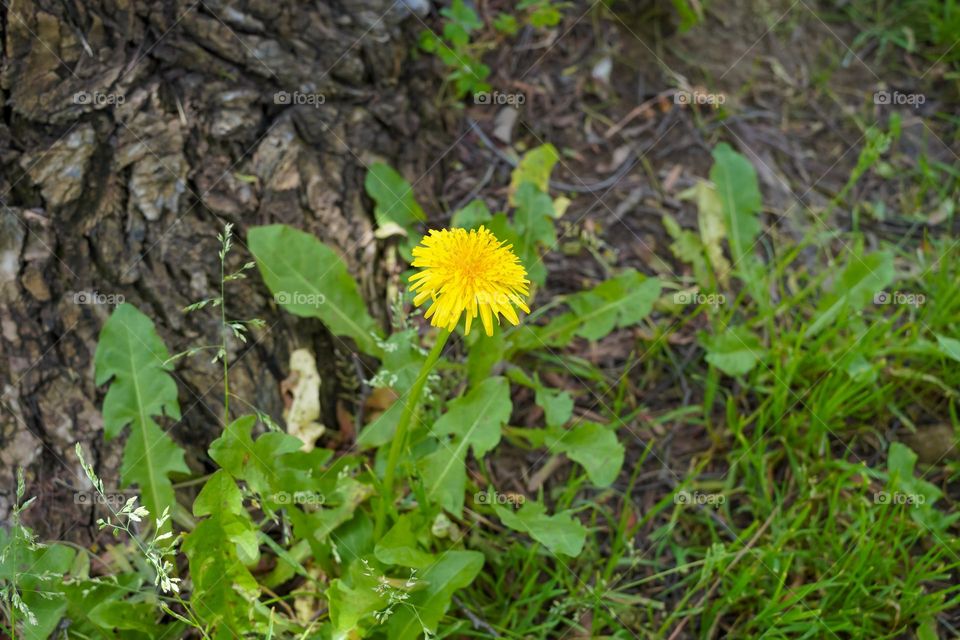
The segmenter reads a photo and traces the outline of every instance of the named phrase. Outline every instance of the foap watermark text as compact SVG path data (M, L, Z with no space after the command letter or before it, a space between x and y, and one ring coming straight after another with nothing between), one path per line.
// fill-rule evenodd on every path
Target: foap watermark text
M879 291L874 294L873 301L875 305L904 305L918 307L924 304L926 300L925 294L919 293L895 291L891 292L885 291Z
M478 92L474 94L473 99L475 104L480 105L500 105L519 106L525 103L527 97L522 93L507 93L496 91L491 92Z
M683 305L706 305L715 307L726 304L726 295L718 293L712 293L706 294L694 291L678 291L673 294L673 300L674 304Z
M274 93L273 99L274 104L287 106L308 105L317 108L326 103L325 94L304 92L299 91L289 92L280 90Z
M525 495L513 493L504 493L496 491L488 491L484 492L476 492L474 495L474 500L476 504L488 504L511 505L518 506L523 504L526 500Z
M713 93L696 90L692 91L678 90L674 95L674 102L678 105L692 105L711 106L716 108L722 105L726 102L726 96L722 93Z
M73 300L74 304L83 305L111 305L116 306L124 303L125 298L122 294L104 293L95 290L93 291L78 291L73 294Z
M80 91L73 94L72 100L74 104L79 105L104 106L113 105L122 105L125 101L125 97L123 94L107 93L96 91L92 92L84 91Z
M674 503L678 505L696 505L718 507L726 502L725 495L718 493L704 493L697 491L692 492L684 490L680 490L674 496Z
M903 105L907 106L918 107L926 102L926 98L924 94L918 93L906 93L898 91L888 91L883 90L874 92L874 105Z
M278 304L289 305L303 305L316 306L326 304L326 297L322 294L310 294L302 292L292 291L281 291L274 294L274 299Z
M874 493L874 503L878 505L904 505L917 506L925 504L926 500L926 496L921 494L898 492L899 491L891 492L882 491Z

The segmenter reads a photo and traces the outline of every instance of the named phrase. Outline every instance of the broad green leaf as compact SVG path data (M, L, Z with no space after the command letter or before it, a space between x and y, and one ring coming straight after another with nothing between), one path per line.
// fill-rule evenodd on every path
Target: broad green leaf
M942 491L934 484L916 476L915 471L918 455L907 446L899 442L895 442L890 445L888 453L888 487L891 491L899 493L911 501L910 514L912 519L931 531L944 531L960 517L957 513L946 513L933 505L943 496ZM899 501L886 500L884 504L891 506Z
M502 243L516 247L520 246L522 241L517 228L508 217L506 213L500 212L494 215L485 223L485 227ZM520 261L527 270L530 266L523 260Z
M7 532L0 528L0 585L7 586L16 583L25 604L36 618L37 624L33 625L25 621L21 614L18 626L21 632L17 637L32 640L44 640L50 638L67 609L67 602L62 592L63 578L72 566L76 553L75 549L59 544L32 548L24 543L24 538L15 532L9 540L5 539Z
M546 268L541 258L541 248L553 247L557 241L554 223L554 209L553 202L548 195L541 191L532 183L525 182L519 185L516 195L516 209L514 213L514 223L518 236L515 249L522 263L528 272L530 280L542 286L546 279Z
M936 619L933 615L926 615L919 620L916 629L916 634L917 640L939 640L938 625Z
M544 410L546 426L563 426L571 418L574 405L574 399L568 392L550 388L539 384L535 390L535 403Z
M536 8L529 16L531 26L538 28L544 28L556 26L562 20L562 14L557 6L553 6L548 3L544 3Z
M567 511L553 515L547 515L545 505L528 500L517 511L495 504L494 509L504 525L516 531L529 534L533 539L547 547L551 552L572 557L578 556L584 545L587 529Z
M70 638L74 637L109 638L115 637L115 628L139 631L152 638L161 637L181 637L186 633L182 623L178 621L161 625L156 618L164 616L153 600L137 600L137 595L145 585L141 576L135 573L122 573L111 575L109 581L101 579L86 580L78 577L87 574L73 569L69 582L60 581L68 602L66 617L70 618ZM122 634L116 637L145 637L139 634ZM151 591L155 588L150 584Z
M708 337L705 341L704 345L707 351L706 361L728 375L733 376L739 376L744 375L753 369L756 364L764 355L765 351L760 342L759 338L743 327L729 328L721 334Z
M475 456L479 459L496 446L500 440L502 426L508 422L512 409L509 384L504 377L492 377L472 389L465 395L452 401L448 405L446 413L437 420L431 431L435 436L453 435L457 441L463 441L471 446Z
M465 94L469 86L468 75L471 60L460 61L457 51L464 51L469 42L469 31L460 23L452 21L445 24L443 30L443 37L453 46L453 50L441 41L435 44L440 47L434 51L448 67L452 67L449 77L454 80L458 90L458 98Z
M490 68L477 59L463 53L457 54L444 47L440 52L441 58L445 60L448 66L456 66L447 77L453 80L456 88L456 94L460 99L469 93L487 92L492 88L485 80L490 75Z
M243 505L242 495L234 480L226 471L221 469L211 476L194 502L193 512L196 517L207 516L185 537L182 548L189 561L190 577L193 584L193 599L204 604L195 611L205 623L221 629L214 637L228 636L232 633L240 637L251 630L250 619L261 614L262 607L257 601L260 586L246 567L256 562L259 556L257 529Z
M704 247L699 236L691 231L682 229L675 219L668 215L663 215L662 220L665 229L673 240L670 246L671 253L678 259L692 266L696 282L705 287L709 285L709 280Z
M243 513L243 496L236 484L228 472L221 469L214 473L206 482L194 501L193 508L193 514L198 517L207 516L213 514L219 514L239 515Z
M475 386L491 375L493 368L506 357L508 347L505 332L500 331L494 332L494 336L485 336L478 330L465 338L469 346L467 361L467 369L469 385Z
M352 518L337 528L334 540L341 566L350 566L359 563L360 558L373 554L375 549L374 530L374 522L373 517L363 510L357 510Z
M596 423L584 421L568 431L554 429L549 431L546 443L549 450L563 453L584 467L592 483L600 487L606 487L612 484L619 474L625 455L625 448L618 440L613 430Z
M632 269L627 269L621 274L596 286L592 290L572 295L567 302L575 314L573 320L577 325L574 333L590 340L597 340L607 335L617 328L623 328L636 324L650 313L654 303L660 294L660 282L652 278L648 278Z
M887 465L893 481L902 484L910 484L912 481L915 467L918 456L907 446L898 442L894 442L889 447Z
M355 282L348 272L346 266L336 253L313 236L285 225L270 225L252 228L248 235L249 247L255 258L262 276L278 303L289 312L302 317L314 317L320 319L334 334L353 338L362 350L378 357L382 352L373 337L383 335L369 314Z
M936 336L938 344L943 355L953 359L953 360L960 361L960 340L958 340L938 334Z
M435 562L434 556L421 549L418 543L416 531L423 527L421 519L417 513L401 515L393 527L377 542L375 553L377 559L386 564L421 569L425 569Z
M417 464L420 473L427 488L427 495L430 500L449 512L459 517L462 515L466 485L466 459L467 441L461 440L448 443L440 442L437 449L420 459Z
M209 454L214 461L235 478L244 480L250 489L262 495L267 495L276 484L277 464L280 456L301 450L302 442L297 438L283 433L273 432L264 433L254 442L251 434L256 421L256 416L244 416L229 424L220 437L210 445ZM291 493L299 488L293 486L287 488Z
M466 455L468 447L472 447L475 456L479 459L499 443L502 427L509 419L512 409L509 391L509 384L502 376L487 379L464 396L449 403L447 411L433 426L431 433L440 438L436 449L419 460L418 467L423 478L428 498L459 517L462 512L466 482ZM454 436L448 443L443 436Z
M375 493L373 486L359 481L348 475L341 475L335 464L328 470L319 473L335 482L334 487L324 487L320 493L325 498L322 507L314 510L305 510L299 507L292 508L288 505L287 513L294 525L294 531L298 538L307 540L316 557L326 557L333 543L339 545L340 535L334 536L334 532L356 518L358 507ZM340 549L341 556L349 555L352 551Z
M330 618L334 628L334 637L339 639L368 637L376 627L385 638L392 640L417 640L423 637L425 629L432 634L437 633L437 626L449 608L454 593L470 584L482 568L485 559L481 553L473 551L449 550L437 556L430 556L429 564L421 571L382 575L373 558L364 558L365 562L354 562L344 577L332 581L326 595L330 609ZM373 614L386 610L389 604L388 594L381 588L388 577L395 591L405 592L406 596L401 606L395 606L389 618L383 621L382 627Z
M469 204L454 213L451 219L451 227L470 229L476 228L486 223L491 219L492 215L484 201L480 200L472 200Z
M834 284L830 295L825 296L816 313L814 321L806 330L804 337L811 338L815 336L827 326L831 324L841 315L860 311L893 281L894 274L893 257L891 253L885 251L862 256L853 252L847 265Z
M556 235L553 218L555 214L553 202L550 197L537 189L531 182L524 182L519 187L516 195L517 201L516 209L514 213L514 222L524 246L533 248L539 245L551 246L556 244Z
M623 328L638 323L652 311L654 303L660 296L661 284L657 279L648 278L632 269L627 269L620 276L604 282L590 290L571 295L567 303L575 313L565 313L554 318L545 326L531 326L523 324L510 335L510 352L514 353L548 347L565 346L577 335L593 340L604 337L616 328Z
M687 0L672 0L673 7L679 17L679 29L680 33L685 33L704 20L704 11L703 7L700 3L690 2Z
M167 508L173 509L175 501L173 488L169 476L174 473L189 473L182 451L154 420L155 416L165 415L174 419L180 418L176 384L165 363L169 355L151 320L129 304L122 304L115 309L101 331L94 359L97 385L111 381L103 406L104 433L107 440L113 439L129 424L130 432L124 450L121 474L122 485L139 484L145 506L155 518Z
M21 618L20 627L21 634L15 637L25 640L48 640L56 629L66 610L67 606L62 597L57 594L46 597L40 597L37 592L32 592L20 586L26 593L22 594L23 601L37 620L37 624L33 625ZM42 584L37 586L46 589L41 593L48 593L47 585Z
M677 195L680 199L693 200L697 203L698 215L698 226L700 237L700 243L713 270L721 284L726 284L729 278L730 264L723 252L722 241L727 236L727 231L723 217L723 205L715 186L703 180L699 180L692 187Z
M454 593L472 583L484 565L484 555L476 551L449 550L444 552L424 571L416 576L418 581L426 586L422 589L413 590L406 606L398 607L387 624L388 631L387 636L391 640L416 640L422 637L424 627L434 635L438 630L438 624L448 610Z
M156 621L159 609L152 602L142 601L137 602L116 599L99 603L90 610L88 614L90 621L105 629L111 630L116 629L137 631L150 635L157 631L159 626Z
M462 0L454 0L449 8L441 9L441 15L447 18L453 23L457 25L469 33L483 27L483 23L473 8Z
M388 604L385 596L377 590L378 584L373 576L364 576L356 567L361 563L354 563L350 572L349 578L337 579L332 581L325 594L329 605L330 617L334 630L333 638L340 640L365 637L367 633L359 633L361 622L372 617L374 613L385 608Z
M400 228L408 235L417 223L426 220L426 214L415 199L411 185L393 168L383 163L378 162L371 165L365 178L365 190L376 203L374 214L379 228L385 228L392 224Z
M435 54L443 44L441 39L438 35L431 31L425 30L421 32L418 42L422 50L428 53Z
M396 430L404 405L405 400L401 397L366 426L362 430L357 440L357 445L363 449L380 447L391 441Z
M518 202L517 198L521 186L525 183L530 183L543 193L548 193L550 175L559 157L556 148L550 144L546 144L527 152L521 159L511 175L511 182L509 190L509 201L512 206L517 206Z
M735 151L727 143L720 143L713 151L714 164L711 169L710 178L714 184L720 201L732 257L735 264L739 263L752 249L753 244L761 229L757 215L761 208L762 203L755 169L748 159Z
M877 371L875 366L865 358L863 354L854 352L849 354L840 360L840 365L850 378L856 382L862 382L873 383L877 378Z
M493 23L494 28L505 35L511 36L516 35L520 28L519 22L515 16L509 13L498 13Z
M536 243L528 248L522 235L520 226L510 221L505 213L498 213L492 216L485 226L503 244L512 246L517 254L520 262L527 272L527 277L535 284L542 285L546 279L546 269Z

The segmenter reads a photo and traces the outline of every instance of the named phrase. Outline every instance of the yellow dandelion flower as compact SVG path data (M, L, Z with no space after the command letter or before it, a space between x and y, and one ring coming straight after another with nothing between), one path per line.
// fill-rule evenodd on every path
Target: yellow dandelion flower
M430 319L432 325L454 331L462 315L466 315L465 333L469 334L472 322L479 314L487 336L492 336L494 317L499 325L501 315L515 325L520 323L514 305L529 314L524 298L529 295L527 273L510 246L501 242L488 230L482 226L477 230L454 229L432 230L413 251L413 266L422 270L410 277L411 290L418 292L414 300L414 305L419 306L429 299L433 301L425 316Z

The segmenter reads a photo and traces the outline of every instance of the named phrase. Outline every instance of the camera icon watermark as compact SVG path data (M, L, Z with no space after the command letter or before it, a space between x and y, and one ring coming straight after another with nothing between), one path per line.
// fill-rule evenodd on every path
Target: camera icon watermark
M926 95L919 93L905 93L897 91L892 91L878 90L873 95L873 100L875 105L894 105L918 107L926 102Z
M705 294L694 291L678 291L673 294L673 303L679 305L707 305L717 307L726 304L726 297L724 294L716 293Z
M717 508L726 503L726 496L718 493L702 493L698 491L691 492L684 490L680 490L673 496L674 504L681 505L689 505L710 506Z
M904 305L918 307L924 304L926 300L926 296L921 293L916 293L896 291L891 292L883 291L877 291L872 298L875 305Z
M473 98L474 104L481 105L492 105L501 106L505 105L514 106L519 106L524 104L526 100L525 94L521 93L505 93L497 91L491 92L477 92L473 94Z
M326 298L324 294L310 294L294 291L282 291L274 294L274 299L276 303L283 305L297 305L318 306L326 303Z
M325 94L294 91L293 93L281 90L273 93L273 100L274 104L287 106L308 105L317 108L326 103Z
M114 105L118 106L124 104L125 98L124 94L104 93L97 91L92 92L84 91L79 91L73 94L72 99L73 104L78 105L105 106Z
M116 306L124 303L125 297L121 294L104 294L97 291L78 291L73 294L73 303L80 305L111 305Z
M902 505L917 506L925 504L927 498L922 494L915 494L909 493L880 491L873 494L874 504L883 505Z
M726 103L726 95L722 93L713 93L696 90L692 91L681 90L677 90L674 95L674 103L678 105L691 105L710 106L716 108Z
M502 493L494 490L484 491L474 493L474 500L475 504L492 505L494 504L519 506L525 503L526 499L525 495L514 493Z

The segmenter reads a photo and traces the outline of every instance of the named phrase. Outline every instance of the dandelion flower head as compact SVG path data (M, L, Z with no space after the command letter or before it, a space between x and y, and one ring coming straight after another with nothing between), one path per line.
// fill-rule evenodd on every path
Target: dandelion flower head
M430 231L414 249L412 266L420 270L410 278L411 290L418 292L413 302L418 307L430 298L433 302L425 314L432 325L454 331L461 317L465 315L465 334L469 334L473 320L479 316L487 336L493 335L493 318L499 325L501 315L515 325L520 322L514 306L530 313L524 300L529 294L529 282L526 271L512 250L512 246L500 241L487 229L482 226L474 231L459 228Z

